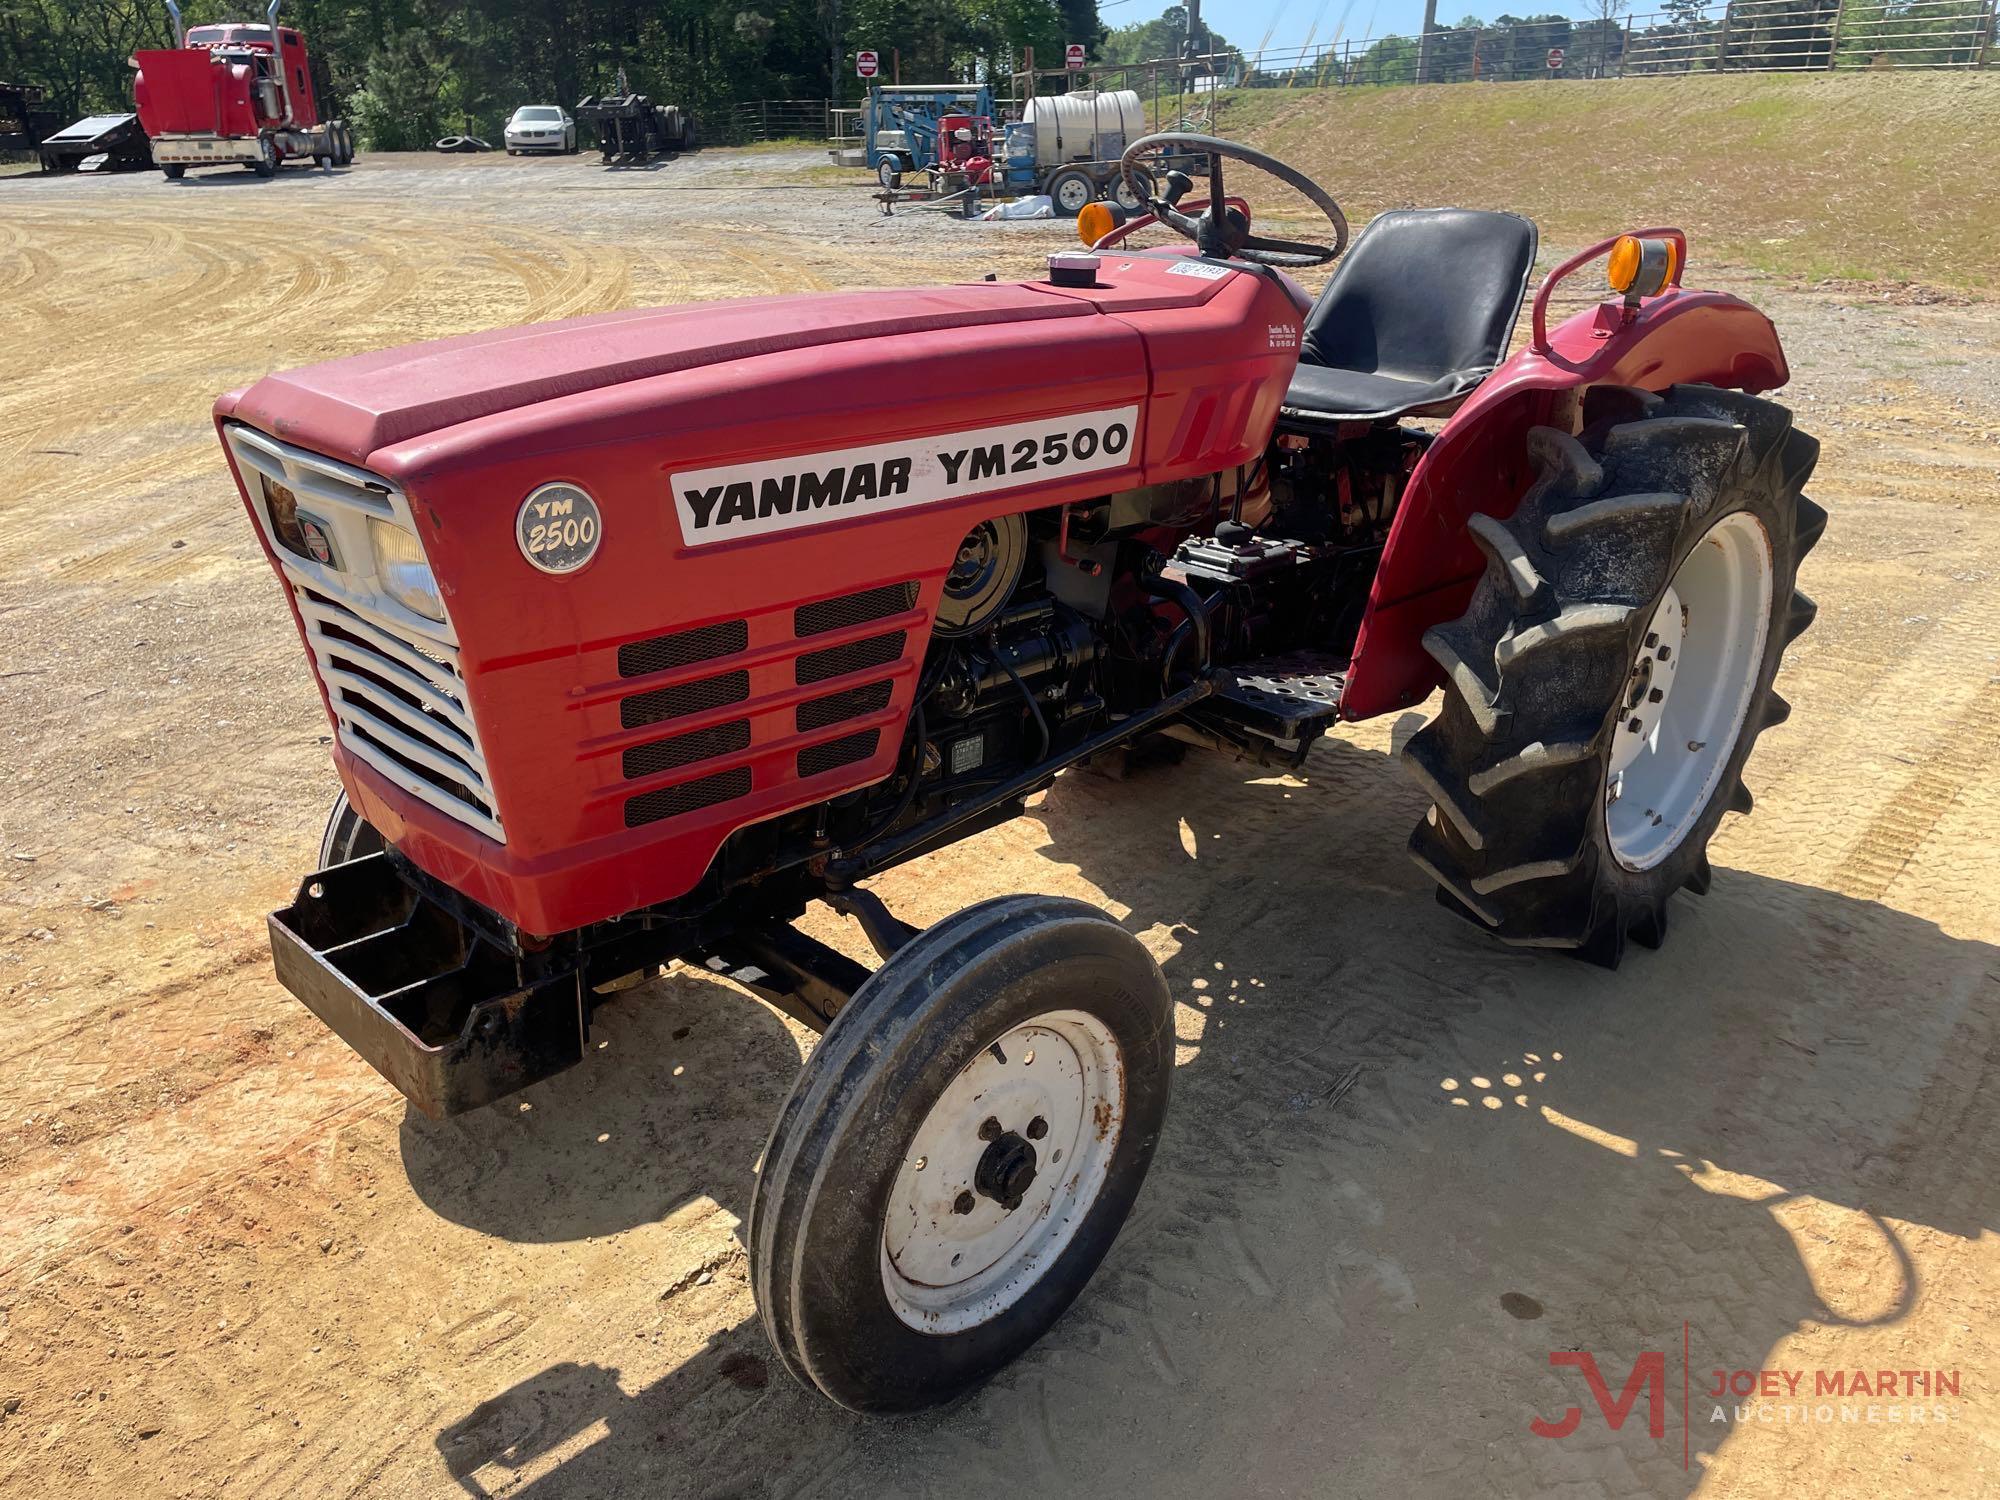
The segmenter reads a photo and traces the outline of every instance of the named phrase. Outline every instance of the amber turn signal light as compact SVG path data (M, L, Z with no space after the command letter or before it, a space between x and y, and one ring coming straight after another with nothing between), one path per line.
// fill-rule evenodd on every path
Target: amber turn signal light
M1077 215L1076 228L1079 241L1086 247L1091 247L1117 227L1119 220L1110 203L1099 200L1087 204Z
M1676 269L1675 243L1666 239L1641 238L1627 235L1619 238L1612 247L1607 260L1606 279L1611 290L1625 295L1628 300L1659 294L1671 281Z

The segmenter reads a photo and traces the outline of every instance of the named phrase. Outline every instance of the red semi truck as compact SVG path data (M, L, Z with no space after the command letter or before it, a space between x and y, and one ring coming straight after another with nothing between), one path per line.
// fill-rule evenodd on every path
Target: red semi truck
M184 29L175 0L168 0L177 47L135 52L134 96L141 123L151 141L153 159L169 179L180 179L190 165L243 164L268 178L286 161L309 160L324 168L353 161L352 137L343 121L321 120L302 33L276 23L280 0L271 0L263 23L222 23Z

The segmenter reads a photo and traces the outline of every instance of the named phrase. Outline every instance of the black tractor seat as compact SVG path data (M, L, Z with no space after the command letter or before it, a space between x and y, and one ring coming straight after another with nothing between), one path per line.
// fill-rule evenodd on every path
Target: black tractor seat
M1538 233L1534 223L1512 213L1443 208L1384 212L1369 223L1339 264L1306 320L1300 359L1281 411L1281 425L1308 429L1346 422L1446 415L1457 408L1504 357L1537 253Z

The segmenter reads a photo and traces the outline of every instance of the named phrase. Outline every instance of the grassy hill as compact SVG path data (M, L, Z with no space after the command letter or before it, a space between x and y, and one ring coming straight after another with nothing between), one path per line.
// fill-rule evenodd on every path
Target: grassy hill
M1623 228L1668 223L1688 230L1694 263L1725 261L1803 277L1911 282L1967 289L2000 288L2000 72L1647 78L1617 81L1244 92L1225 103L1219 132L1255 143L1305 170L1333 192L1357 224L1387 207L1441 204L1514 209L1538 220L1547 247L1573 247Z

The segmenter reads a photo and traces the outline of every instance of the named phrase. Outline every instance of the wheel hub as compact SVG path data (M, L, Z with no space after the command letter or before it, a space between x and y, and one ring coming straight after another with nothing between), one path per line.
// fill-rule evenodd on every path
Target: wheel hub
M1764 661L1773 591L1770 542L1762 522L1749 511L1736 511L1717 521L1685 556L1660 599L1628 671L1613 737L1604 797L1605 828L1613 855L1628 870L1654 868L1678 847L1725 788L1722 783L1756 693Z
M1679 654L1685 632L1687 610L1671 585L1656 610L1628 676L1624 708L1614 738L1611 766L1614 777L1621 773L1643 752L1657 748L1656 739L1682 658Z
M1101 1021L1082 1011L1057 1011L1018 1024L975 1055L943 1091L913 1135L884 1209L881 1262L884 1291L901 1320L920 1331L945 1333L975 1326L1007 1310L1054 1263L1098 1197L1119 1140L1124 1108L1124 1069L1115 1040Z
M1018 1207L1036 1179L1037 1157L1034 1148L1025 1138L1010 1131L993 1141L982 1155L974 1176L974 1187L978 1193L996 1202L1010 1213Z

